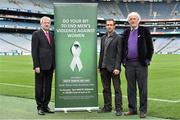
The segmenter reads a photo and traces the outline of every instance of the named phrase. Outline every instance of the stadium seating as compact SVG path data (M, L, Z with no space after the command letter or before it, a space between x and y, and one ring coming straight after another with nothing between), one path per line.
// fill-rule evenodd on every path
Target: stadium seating
M124 17L121 12L119 8L118 9L118 5L114 2L99 2L98 7L98 17L101 18L107 19L112 18L116 20L123 19Z
M154 2L156 3L150 2L124 2L120 1L118 5L116 2L99 2L98 5L98 17L101 18L107 19L108 18L112 18L117 19L117 20L126 18L129 12L136 11L141 14L142 18L147 19L151 19L160 18L164 19L165 18L179 18L180 14L179 12L180 10L180 6L179 2L175 1L171 1L170 3L164 2ZM38 11L42 13L48 13L53 14L53 3L56 2L58 2L58 0L54 0L54 2L48 0L5 0L1 0L0 3L0 9L8 9L12 8L19 9L26 9L36 11Z
M6 26L11 26L16 28L17 27L25 27L25 28L29 27L40 28L40 25L36 23L22 22L18 22L8 21L2 20L4 21L0 20L0 25L3 26L3 25Z
M53 14L53 3L47 0L37 0L39 1L35 0L1 0L0 3L1 3L0 6L1 10L2 8L5 9L13 9L11 8L18 9L26 9L34 11L38 11L42 13L46 13Z
M128 2L130 3L126 2L119 2L119 7L123 15L126 16L131 12L134 11L138 12L142 17L144 19L163 19L178 18L180 17L180 13L178 13L180 10L180 6L179 2L173 1L169 2L171 3L163 2L154 2L156 3L150 2Z
M23 52L30 52L31 50L31 35L27 34L22 34L6 33L0 33L0 42L3 44L0 44L0 52L9 52L17 50Z
M180 37L154 37L156 38L152 38L154 39L154 43L155 53L162 54L179 54L180 51L177 50L180 48Z
M100 1L102 2L98 2L98 20L110 19L114 19L120 21L125 20L129 12L136 11L141 15L142 19L165 19L180 18L180 2L176 1L171 1L170 3L164 2L125 2L121 1L117 2L106 2ZM19 21L13 18L9 19L3 18L7 16L2 14L0 20L0 28L3 30L7 27L11 29L21 28L26 29L36 30L40 28L39 21L40 17L42 17L38 14L53 15L53 3L59 1L57 0L0 0L0 10L10 10L15 9L15 11L22 10L32 11L28 15L22 16L24 15L16 15L15 13L14 18L19 18L24 20ZM0 53L5 52L16 51L16 50L30 53L30 47L32 30L30 34L24 33L11 33L3 31L0 35ZM172 39L172 35L166 37L158 35L152 39L155 39L154 44L156 53L161 53L172 54L176 53L180 54L180 37L176 35L174 41ZM174 33L175 36L175 32L180 32L180 27L167 27L162 26L158 27L150 26L151 33L152 32ZM97 26L98 39L97 41L98 45L97 50L99 53L100 45L99 47L100 41L99 35L100 36L106 32L105 26L102 23ZM124 23L120 23L116 30L120 34L122 34L125 28L121 26L125 25ZM38 16L31 15L33 10ZM148 23L149 26L153 23ZM162 23L163 26L167 23ZM174 23L169 23L170 25ZM13 15L9 15L12 17ZM31 22L28 20L32 20ZM176 23L177 25L180 23ZM66 2L66 0L63 1Z
M167 47L163 47L165 48L161 51L166 54L171 54L178 53L177 49L178 51L180 44L180 38L172 38L171 41L171 43L167 45L165 46Z

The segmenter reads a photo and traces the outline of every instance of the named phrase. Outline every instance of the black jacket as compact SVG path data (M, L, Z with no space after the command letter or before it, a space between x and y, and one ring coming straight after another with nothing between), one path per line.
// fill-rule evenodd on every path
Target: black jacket
M147 66L148 65L148 61L151 61L152 56L154 51L152 39L150 33L150 32L146 27L140 26L138 28L138 60L143 66ZM123 59L122 61L124 65L126 62L126 58L128 54L128 40L130 32L130 28L126 30L125 30L123 34Z
M109 44L106 51L106 66L107 70L111 72L115 69L116 69L120 70L121 66L121 59L122 53L122 49L121 44L122 46L122 41L120 36L114 32L112 36L112 39ZM101 69L102 67L103 58L104 54L104 43L107 36L107 34L101 37L101 44L100 48L101 46L100 53L99 64L98 68Z
M37 67L40 67L41 70L48 70L55 67L55 54L54 50L55 48L53 36L53 33L49 32L51 41L51 44L49 44L47 38L44 33L43 30L39 30L34 32L33 31L32 40L31 48L33 63L33 69Z

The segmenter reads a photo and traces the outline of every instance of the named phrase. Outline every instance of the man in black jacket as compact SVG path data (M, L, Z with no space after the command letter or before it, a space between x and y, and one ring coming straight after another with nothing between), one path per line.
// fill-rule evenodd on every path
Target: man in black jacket
M35 72L35 97L37 105L38 113L40 115L45 115L45 111L47 113L53 113L53 112L48 106L51 96L51 90L52 82L54 67L55 67L54 42L53 35L49 30L51 23L51 19L48 17L45 16L40 19L41 29L37 31L34 32L32 36L32 54L33 64L33 68Z
M136 82L137 82L139 90L140 102L140 109L139 107L140 113L140 118L144 118L146 117L147 107L147 87L148 69L148 65L150 65L150 62L154 51L152 39L150 33L150 31L146 28L138 25L141 19L139 14L135 12L133 12L128 15L128 21L131 27L124 31L123 36L123 64L125 67L125 71L127 82L128 103L129 111L124 115L130 115L137 114L137 105L136 90L137 92Z
M121 84L120 80L120 76L121 66L121 46L121 38L115 31L115 21L111 19L106 21L106 26L107 32L101 39L101 45L99 63L99 68L102 82L103 90L104 103L104 107L98 111L99 113L106 112L111 112L112 110L112 103L111 84L111 78L112 80L115 92L115 105L116 115L118 116L122 115L122 95L120 85Z

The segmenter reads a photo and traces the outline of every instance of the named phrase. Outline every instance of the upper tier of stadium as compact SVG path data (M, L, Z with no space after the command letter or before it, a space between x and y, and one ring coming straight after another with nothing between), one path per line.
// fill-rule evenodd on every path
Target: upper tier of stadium
M108 2L103 1L99 0L91 0L94 2L98 2L98 18L103 19L112 18L117 20L126 18L128 13L133 11L137 11L142 17L142 19L163 19L180 18L180 2L175 0L159 0L160 2L149 2L154 0L148 0L150 1L145 0L140 2L122 2L127 0L120 0ZM71 0L24 0L1 0L0 3L0 9L9 10L17 9L27 11L31 11L39 13L50 14L54 14L53 5L53 3L62 2L71 2ZM90 2L90 0L89 1L85 0L73 0L73 2Z

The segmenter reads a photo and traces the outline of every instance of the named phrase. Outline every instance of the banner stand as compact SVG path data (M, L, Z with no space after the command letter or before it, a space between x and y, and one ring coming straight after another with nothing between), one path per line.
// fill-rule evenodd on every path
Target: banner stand
M54 3L54 22L55 44L56 67L55 72L55 111L63 111L66 113L69 111L86 111L90 112L99 109L98 104L97 66L97 3Z
M55 111L64 111L62 112L67 113L73 111L85 111L90 112L99 110L99 107L78 107L76 108L55 108Z

